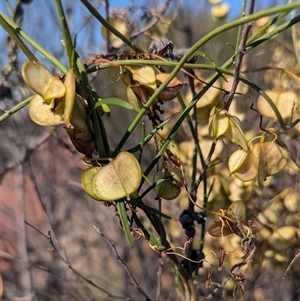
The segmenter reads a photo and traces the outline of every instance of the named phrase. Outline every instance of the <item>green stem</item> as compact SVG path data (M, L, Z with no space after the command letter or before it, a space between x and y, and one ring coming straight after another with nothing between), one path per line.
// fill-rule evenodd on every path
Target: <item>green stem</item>
M2 115L0 117L0 123L2 122L9 117L21 109L29 104L33 96L31 96L31 97L19 103L15 106L7 111Z
M115 149L115 153L118 153L125 143L150 106L151 106L159 95L167 86L180 70L183 66L186 61L190 58L197 49L206 43L214 37L230 29L266 16L268 16L280 12L284 10L289 10L300 7L300 3L294 3L272 8L267 10L250 15L241 19L236 20L223 25L213 30L208 34L203 37L192 46L178 63L165 81L161 85L153 94L145 105L133 121ZM205 87L200 91L182 114L186 116L199 99L202 96L206 93L209 88L218 78L221 74L217 74L213 76L213 77L209 85ZM157 161L157 156L162 154L165 150L170 142L175 133L172 131L169 135L165 142L166 146L161 148L161 151L157 154L156 159ZM233 62L233 58L230 58L223 66L226 70ZM181 122L183 121L182 117L183 115L179 117ZM176 126L178 128L180 124L177 123ZM291 19L290 23L293 21Z
M160 150L144 173L145 175L149 174L167 148L177 131L183 121L197 102L208 90L217 80L223 73L233 75L233 71L226 70L232 65L234 57L231 57L223 64L221 68L217 68L218 72L213 75L208 83L192 100L186 108L181 114L171 130L168 136L165 140ZM300 16L298 16L293 19L281 25L277 29L272 32L265 35L256 41L246 47L247 52L266 41L274 35L275 35L300 21ZM274 108L272 105L272 101L259 87L252 83L241 77L241 81L247 83L253 88L261 95L268 99L268 103ZM275 108L274 112L283 129L285 125L279 111ZM212 66L207 66L207 69L216 69Z
M69 71L68 70L55 56L50 53L44 48L41 46L24 31L6 15L2 13L0 13L0 20L1 22L2 18L13 28L15 29L19 36L20 36L31 45L40 53L47 59L51 62L65 74Z
M72 56L74 59L73 52L73 48L72 41L68 25L66 19L66 18L61 1L62 0L55 0L55 3L57 12L59 19L63 37L64 39L64 44L67 54L69 64L69 68L73 68L74 66L74 61L72 61Z
M261 27L254 33L252 35L247 41L247 44L249 44L255 40L258 37L262 34L266 32L270 27L278 21L286 16L290 11L291 10L286 10L280 13L280 14L269 21L266 24Z
M4 18L2 12L0 15L0 23L4 29L5 29L8 34L15 42L20 48L23 52L28 58L29 60L33 61L37 61L36 57L34 55L27 46L21 39L18 34L16 29L7 22Z
M94 109L95 102L95 98L93 94L92 88L89 83L86 71L82 62L78 56L77 61L77 65L81 76L82 82L82 86L84 89L84 93L88 95L87 99L89 112L91 112L90 117L95 135L96 141L96 145L98 153L100 158L107 158L110 154L110 150L103 122L97 110Z
M297 32L296 27L292 27L292 36L293 44L295 55L297 60L298 68L300 68L300 57L299 42L299 38L297 36ZM294 9L291 14L291 18L292 18L296 15L296 11ZM289 2L293 1L294 0L289 0Z

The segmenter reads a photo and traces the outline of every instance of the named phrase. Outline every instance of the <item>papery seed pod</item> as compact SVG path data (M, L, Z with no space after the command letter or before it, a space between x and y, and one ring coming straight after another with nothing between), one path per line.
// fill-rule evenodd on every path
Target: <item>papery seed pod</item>
M254 179L257 175L257 157L250 151L245 151L242 149L240 149L231 154L231 155L228 160L228 166L230 173L231 174L235 174L240 180L245 181L250 181Z
M100 169L102 167L94 166L93 167L87 168L87 169L83 171L81 178L81 183L84 190L89 196L96 200L100 200L94 192L93 189L93 179L95 175Z
M264 181L267 177L278 173L285 168L288 163L290 159L290 153L284 143L280 142L276 141L266 141L268 142L263 141L256 143L251 146L253 154L258 158L258 182L261 187Z
M248 146L247 141L243 132L240 126L240 122L238 118L234 116L232 116L228 114L229 118L229 126L227 130L223 135L233 143L240 146L243 150L247 151L248 150Z
M126 69L130 71L132 75L132 81L135 83L146 86L150 88L155 89L156 87L156 76L155 72L153 68L149 66L138 67L132 66L127 66Z
M93 192L98 199L105 201L114 201L129 197L137 191L140 185L142 178L142 173L140 165L138 161L134 155L126 151L123 151L118 154L116 158L110 160L108 164L104 166L97 172L93 178Z
M269 142L264 142L258 143L253 145L253 154L257 156L258 158L258 153L262 153L265 157L266 176L274 175L275 174L281 171L287 164L290 158L290 153L286 146L282 142L278 144L278 141L267 141Z
M210 129L210 136L215 139L219 138L222 135L227 131L230 123L229 117L226 110L224 110L216 109L215 115L213 116L211 121L209 131Z

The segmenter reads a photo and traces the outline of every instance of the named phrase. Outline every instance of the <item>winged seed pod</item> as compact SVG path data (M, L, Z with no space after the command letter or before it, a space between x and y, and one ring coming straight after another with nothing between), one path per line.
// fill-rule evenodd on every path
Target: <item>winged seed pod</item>
M127 66L125 71L122 75L122 79L125 85L127 85L126 92L127 99L129 103L133 106L134 110L138 112L142 109L144 105L149 99L154 92L165 80L170 74L165 73L161 73L156 75L153 69L149 66L143 67L137 67ZM159 100L163 101L167 101L173 99L178 95L180 90L183 86L187 84L186 82L182 82L176 78L173 78L166 88L162 91L158 97ZM147 112L150 114L150 111Z
M108 164L98 169L83 173L82 178L83 187L89 195L98 200L105 201L116 201L123 198L128 197L137 191L141 182L142 176L141 168L137 160L134 155L125 151L119 153L116 158L111 160ZM92 184L85 184L91 180Z
M220 109L216 109L216 112L211 121L210 128L210 135L215 139L216 139L223 135L224 136L233 143L238 145L247 152L248 148L247 142L243 132L239 124L240 123L238 118L229 114L226 110Z
M271 141L266 141L262 140L258 143L252 144L251 148L253 153L258 159L257 163L258 169L258 182L261 187L266 177L267 177L278 173L285 168L288 163L290 159L290 153L285 145L281 141L280 144L277 140Z
M126 66L126 68L131 74L131 84L139 84L154 89L156 88L156 75L153 68L149 66L138 67L134 66Z
M239 124L240 122L238 118L234 116L232 116L228 114L229 116L229 126L227 130L224 134L225 137L233 143L240 146L243 150L247 151L248 150L248 146L247 141L243 132Z
M222 135L226 132L229 126L229 118L225 110L217 109L213 117L212 118L210 125L210 136L215 139L219 138Z
M100 197L99 199L98 197L93 190L93 180L96 174L100 169L102 167L98 166L92 166L83 171L81 178L81 183L84 190L89 196L96 200L101 201Z
M75 81L73 69L69 70L63 83L59 78L54 76L42 63L29 61L22 66L22 75L25 81L32 90L37 93L30 102L29 107L29 113L31 120L42 126L53 126L70 123L76 128L81 131L86 131L88 128L84 101L79 96L75 94Z
M29 87L35 92L42 97L47 104L50 105L50 108L53 109L59 104L60 100L66 93L66 88L64 84L56 77L42 64L39 62L28 61L23 64L22 69L22 74L23 78Z
M231 155L228 160L228 169L229 167L230 174L234 174L241 180L245 182L253 180L257 175L257 159L254 155L250 150L246 151L242 149L240 149L231 154Z

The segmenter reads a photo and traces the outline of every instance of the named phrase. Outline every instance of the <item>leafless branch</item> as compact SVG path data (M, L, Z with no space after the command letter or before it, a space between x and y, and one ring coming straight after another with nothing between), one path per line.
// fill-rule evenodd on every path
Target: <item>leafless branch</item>
M95 224L94 227L98 233L102 236L111 248L113 251L115 255L117 260L119 261L126 272L132 280L134 283L135 288L147 299L144 300L149 301L153 301L153 299L148 296L145 291L141 288L139 284L131 272L128 266L122 259L119 255L114 245L104 234Z
M245 55L246 43L249 32L252 26L252 23L246 23L244 27L242 33L237 55L235 62L234 71L233 83L229 94L226 103L225 108L228 112L228 110L232 102L234 96L236 92L237 87L240 81L240 76L242 63L244 55ZM253 13L254 9L255 0L251 0L249 5L248 14L249 15Z
M65 263L68 268L72 270L74 274L89 284L101 291L107 295L107 297L113 298L118 300L139 301L141 300L134 300L129 297L121 296L116 295L111 293L105 289L99 286L91 280L87 278L73 267L69 261L63 257L57 249L52 239L50 230L49 232L48 230L48 235L47 235L42 232L37 228L25 220L26 224L34 229L40 234L48 240L52 248L50 250L61 260Z

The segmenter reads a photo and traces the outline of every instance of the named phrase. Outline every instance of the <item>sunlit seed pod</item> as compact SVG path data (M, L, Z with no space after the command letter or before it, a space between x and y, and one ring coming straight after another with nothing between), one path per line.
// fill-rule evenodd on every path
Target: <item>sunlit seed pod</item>
M179 93L182 87L188 83L184 82L183 82L174 77L164 90L159 94L158 98L161 100L165 101L174 99ZM157 88L168 78L170 74L166 73L161 73L157 74L156 85L157 83Z
M246 151L248 150L248 146L247 141L245 137L244 133L241 128L239 124L240 122L238 118L234 116L230 116L228 113L229 119L229 124L228 128L224 134L225 137L235 144L240 146L240 147Z
M63 82L58 78L51 74L49 70L42 64L38 62L34 62L28 61L22 67L22 75L25 81L31 89L37 93L30 102L29 107L29 115L32 120L39 125L44 126L53 126L70 123L72 117L75 98L75 81L73 69L69 70Z
M32 90L38 94L49 104L55 99L59 99L63 97L66 92L66 88L63 83L59 78L54 76L44 65L39 62L28 61L23 64L22 69L22 75L24 79L27 84Z
M227 131L230 123L230 120L228 115L226 111L217 109L214 116L212 118L210 126L210 136L215 139L219 138L222 135Z
M134 155L128 152L124 151L118 154L116 158L111 160L108 164L102 167L94 176L92 182L93 192L98 199L105 201L116 201L121 199L130 197L130 195L135 193L138 189L141 182L142 176L141 168L137 160Z
M94 199L97 200L101 201L94 192L92 182L93 184L93 179L95 175L100 169L102 167L98 167L95 166L88 168L87 169L83 171L81 178L81 183L83 188L86 193L87 194Z
M133 82L141 85L146 86L150 88L155 89L156 87L156 75L153 68L149 66L138 67L132 66L126 66L126 69L130 71L132 75L132 78Z
M230 173L236 175L240 180L245 181L250 181L254 179L257 175L257 159L253 154L251 151L247 151L247 152L242 149L240 149L231 154L231 155L228 160L228 166Z
M38 94L34 95L30 102L30 103L28 111L30 117L33 122L41 126L52 126L61 125L65 123L63 114L64 110L64 106L61 104L56 107L55 112L52 111L50 105L47 104L42 97Z
M258 164L263 164L265 167L265 176L273 175L279 172L285 168L290 158L290 154L288 150L282 142L281 145L276 141L268 141L266 142L260 142L252 145L252 150L253 154L258 158L260 158Z

